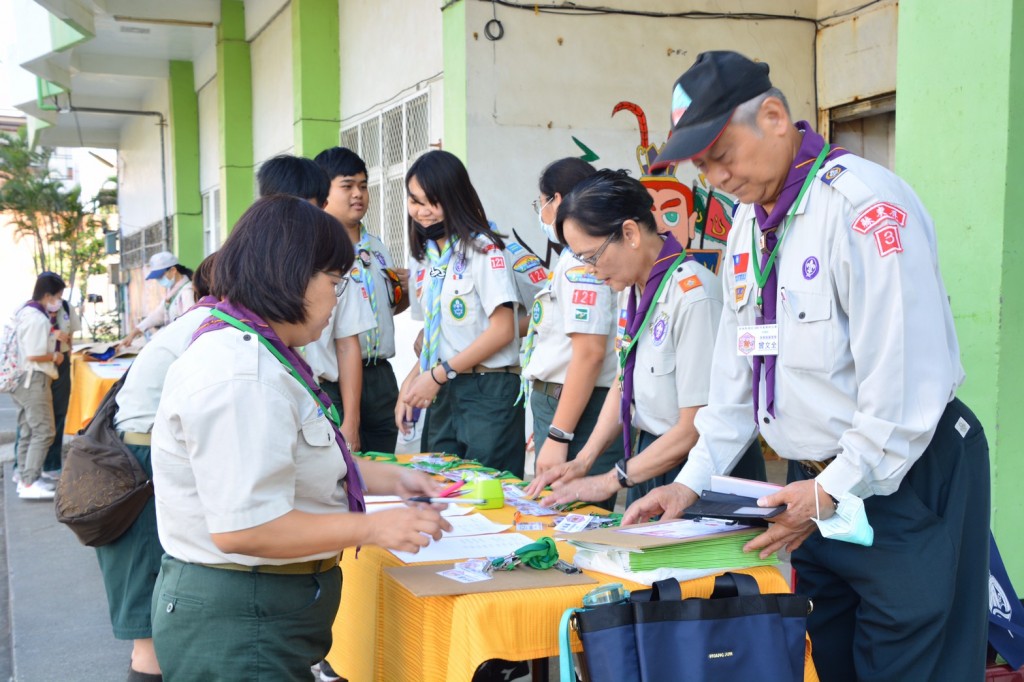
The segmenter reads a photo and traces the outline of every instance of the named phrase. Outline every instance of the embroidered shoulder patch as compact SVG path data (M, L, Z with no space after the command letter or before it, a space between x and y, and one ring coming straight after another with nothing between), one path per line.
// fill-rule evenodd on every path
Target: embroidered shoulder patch
M687 292L702 286L702 283L697 275L691 275L679 281L679 285L683 292Z
M565 275L566 279L572 283L602 284L603 282L588 272L586 266L577 266L566 270Z
M864 210L855 220L852 227L855 231L861 234L867 234L883 224L892 224L902 228L906 225L908 214L901 208L891 203L882 201L873 204Z

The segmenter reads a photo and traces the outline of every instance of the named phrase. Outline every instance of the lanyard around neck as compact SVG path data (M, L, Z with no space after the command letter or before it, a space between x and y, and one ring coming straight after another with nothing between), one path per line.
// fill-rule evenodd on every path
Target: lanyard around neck
M660 298L663 290L670 278L671 273L684 261L687 256L686 250L684 248L669 268L665 271L643 320L637 331L636 336L632 338L624 337L623 340L624 345L619 353L619 358L620 370L624 372L628 358L646 329L655 310L655 304ZM620 376L620 381L624 378Z
M757 256L759 252L756 235L756 217L752 231L752 244L751 253L755 256L753 260L755 279L758 285L758 290L756 304L762 306L762 292L777 258L778 251L795 217L796 212L806 192L813 181L830 150L830 145L826 142L818 155L786 217L775 246L770 253L763 270L761 269L760 260Z
M302 384L321 408L326 416L336 425L340 427L341 420L335 405L327 407L319 396L302 377L290 361L265 337L253 328L240 320L216 308L210 310L211 315L240 330L253 334L278 360L297 381Z

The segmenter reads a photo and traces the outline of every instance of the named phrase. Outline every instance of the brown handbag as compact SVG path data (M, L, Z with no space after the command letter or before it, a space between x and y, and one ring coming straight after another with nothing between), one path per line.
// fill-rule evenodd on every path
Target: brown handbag
M114 428L114 418L117 411L116 396L124 383L127 373L107 391L92 420L71 443L55 495L55 511L57 520L71 529L82 544L95 547L108 544L116 540L134 523L153 494L152 482L134 455L123 442Z

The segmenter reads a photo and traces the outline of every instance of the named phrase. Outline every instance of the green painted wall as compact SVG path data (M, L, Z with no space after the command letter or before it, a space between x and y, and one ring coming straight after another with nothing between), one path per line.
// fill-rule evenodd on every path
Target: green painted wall
M221 214L225 232L230 232L237 220L254 200L252 94L250 49L245 37L244 5L242 0L221 0L221 21L217 28L217 78L219 113Z
M311 158L324 149L338 145L340 126L340 73L338 0L292 0L292 51L294 118L294 154Z
M444 79L444 127L443 148L457 156L465 162L467 157L467 56L466 1L461 1L447 7L443 12L443 57Z
M171 154L174 181L173 216L174 241L179 259L186 265L195 268L204 256L202 213L200 186L199 134L198 117L198 98L195 92L193 66L190 61L169 61L169 119Z
M1024 353L1020 350L1024 331L1024 267L1019 256L1024 250L1024 233L1017 224L1024 213L1024 194L1018 187L1024 176L1024 131L1019 123L1024 113L1024 90L1010 85L1024 80L1024 5L1010 0L991 0L981 12L975 4L958 0L903 0L899 5L896 131L896 171L916 189L937 224L941 266L954 313L967 380L958 395L971 406L985 426L991 450L993 494L993 529L1012 579L1024 584L1024 544L1020 540L1019 526L1024 517L1024 496L1018 491L1024 480L1024 423L1018 408L1024 404Z

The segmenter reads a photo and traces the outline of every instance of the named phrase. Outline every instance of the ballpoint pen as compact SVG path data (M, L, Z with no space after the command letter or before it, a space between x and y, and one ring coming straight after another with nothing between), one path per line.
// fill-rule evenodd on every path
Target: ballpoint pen
M415 496L406 499L406 502L416 502L432 504L455 504L459 503L472 504L484 504L486 501L482 499L450 498L419 496Z

